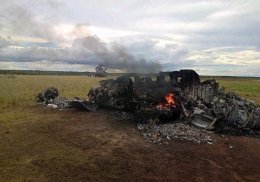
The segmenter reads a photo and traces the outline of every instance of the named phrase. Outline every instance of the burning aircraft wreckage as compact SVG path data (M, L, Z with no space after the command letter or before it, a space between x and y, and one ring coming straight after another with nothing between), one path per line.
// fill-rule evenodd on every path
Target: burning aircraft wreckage
M241 97L232 92L226 92L214 79L201 82L199 75L194 70L182 70L169 73L170 80L165 80L165 74L161 73L157 75L155 80L150 77L133 74L124 75L115 79L109 79L100 82L100 86L89 91L87 100L82 101L76 98L73 100L67 100L59 98L58 90L52 87L38 94L37 99L52 108L76 108L81 110L94 111L100 108L115 110L127 116L133 116L134 120L138 121L137 126L144 136L155 143L159 143L165 139L171 140L173 138L177 138L189 140L196 142L206 142L212 145L212 140L209 134L209 130L222 133L235 134L250 134L259 135L260 123L260 107L253 101Z

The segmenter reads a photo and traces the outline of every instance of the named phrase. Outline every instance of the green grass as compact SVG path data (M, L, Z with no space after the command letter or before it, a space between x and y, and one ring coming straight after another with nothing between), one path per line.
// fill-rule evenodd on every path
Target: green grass
M61 96L71 98L76 97L86 97L89 90L92 86L97 86L99 81L103 78L88 77L82 76L52 76L36 75L32 76L22 75L17 76L5 75L1 75L0 80L1 89L0 90L0 106L4 107L21 106L34 103L36 94L48 87L55 86L59 91Z

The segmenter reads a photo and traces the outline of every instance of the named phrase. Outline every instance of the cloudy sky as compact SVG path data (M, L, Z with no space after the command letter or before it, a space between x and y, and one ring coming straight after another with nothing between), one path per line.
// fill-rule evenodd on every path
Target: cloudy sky
M79 0L0 0L0 69L20 69L90 71L98 64L103 64L116 70L125 70L137 72L154 72L160 70L166 71L184 69L194 69L201 74L208 75L260 76L260 0L254 0L162 0L158 1L152 0L95 0L91 1Z

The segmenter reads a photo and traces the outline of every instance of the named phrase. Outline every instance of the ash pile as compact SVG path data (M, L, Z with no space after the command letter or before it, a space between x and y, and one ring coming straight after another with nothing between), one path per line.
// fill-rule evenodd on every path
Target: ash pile
M162 136L169 138L170 133L178 132L182 133L182 128L187 131L194 130L193 128L199 128L203 130L212 130L218 132L228 132L231 134L253 134L259 132L260 124L260 107L253 101L241 97L232 92L226 92L224 88L220 86L214 79L201 82L198 74L192 70L171 71L167 76L163 73L159 73L154 80L152 77L131 74L122 76L116 79L105 80L100 82L100 87L94 88L88 93L89 101L98 105L99 107L133 113L136 119L140 124L138 125L141 131L146 131L147 136L157 135L160 141ZM211 138L196 130L188 138L191 140L211 142ZM168 81L165 77L169 76ZM175 136L180 137L177 133ZM148 123L154 123L153 125Z

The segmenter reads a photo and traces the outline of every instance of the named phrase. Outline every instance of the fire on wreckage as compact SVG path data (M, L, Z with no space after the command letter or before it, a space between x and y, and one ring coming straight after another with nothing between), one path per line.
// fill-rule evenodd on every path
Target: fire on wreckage
M72 100L74 101L66 101L69 107L75 107L80 109L94 111L97 107L133 113L137 120L141 123L147 123L154 120L156 123L175 122L180 122L186 124L191 124L197 127L212 130L218 130L229 129L236 130L245 129L249 130L254 129L258 130L260 127L260 107L257 106L254 101L242 98L232 92L227 92L214 80L208 80L201 82L198 74L192 70L182 70L178 71L169 72L170 80L167 81L164 74L160 73L156 76L156 81L149 77L139 76L135 74L124 75L116 79L112 79L101 81L99 87L91 89L88 94L88 101ZM44 98L44 92L39 94L42 98L41 100L48 104L54 104L59 105L60 100L56 98ZM63 107L64 105L64 100L61 100Z

